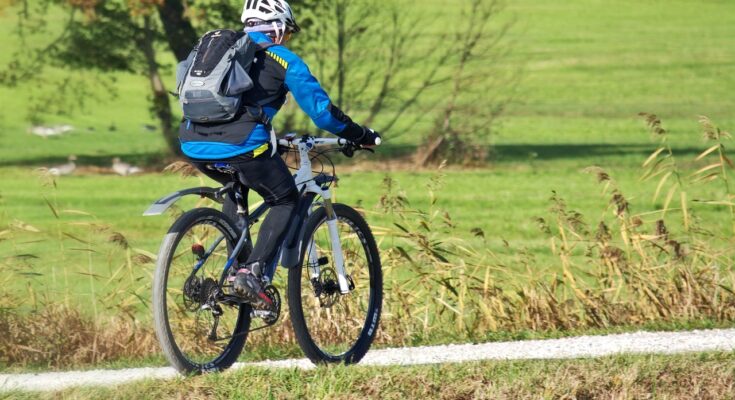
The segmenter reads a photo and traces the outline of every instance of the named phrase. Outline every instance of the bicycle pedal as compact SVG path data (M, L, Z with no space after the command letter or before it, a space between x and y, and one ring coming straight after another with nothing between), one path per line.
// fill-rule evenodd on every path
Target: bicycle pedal
M251 318L257 318L266 319L273 316L274 313L272 311L264 310L253 309L251 312Z
M251 318L258 318L262 320L266 325L265 327L271 326L275 324L279 319L280 313L274 311L260 310L255 309L251 311Z

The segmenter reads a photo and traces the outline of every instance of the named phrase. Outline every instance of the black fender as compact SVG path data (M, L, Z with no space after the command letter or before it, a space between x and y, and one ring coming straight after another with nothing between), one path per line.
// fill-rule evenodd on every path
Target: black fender
M224 203L224 196L231 188L226 187L224 188L199 187L178 191L160 199L151 205L142 216L156 216L161 215L183 197L190 195L196 195L204 198L208 198L219 203Z
M310 216L309 211L315 198L314 193L307 193L302 197L294 216L289 232L287 234L282 250L281 265L288 269L292 269L301 266L303 262L302 257L303 251L306 222Z

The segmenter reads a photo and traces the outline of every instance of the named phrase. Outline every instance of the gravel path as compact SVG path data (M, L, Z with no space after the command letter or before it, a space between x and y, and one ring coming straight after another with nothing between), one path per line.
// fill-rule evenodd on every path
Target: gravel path
M370 351L360 365L404 365L454 363L483 360L563 359L570 358L599 357L625 353L632 354L668 354L715 351L735 351L735 329L684 332L664 332L656 333L644 332L603 336L586 336L560 339L456 345L386 349ZM179 375L171 368L136 368L121 370L107 370L8 375L0 373L0 392L9 390L54 391L76 386L109 386L146 379L170 379ZM253 367L310 369L315 367L306 359L268 361L255 363L237 364L235 368Z

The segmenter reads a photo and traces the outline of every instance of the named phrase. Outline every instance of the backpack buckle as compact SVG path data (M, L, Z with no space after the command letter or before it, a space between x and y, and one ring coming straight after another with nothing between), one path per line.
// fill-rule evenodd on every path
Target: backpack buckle
M248 115L254 118L256 122L260 122L267 126L271 126L271 119L265 112L263 107L246 107L246 111Z

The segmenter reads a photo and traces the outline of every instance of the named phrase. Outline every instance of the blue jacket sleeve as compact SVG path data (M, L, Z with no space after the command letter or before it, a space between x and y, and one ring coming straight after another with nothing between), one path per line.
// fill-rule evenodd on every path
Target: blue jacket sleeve
M306 63L290 52L285 80L286 85L301 108L320 129L353 141L362 137L363 129L355 123L337 107L333 105L328 95L310 71Z
M320 129L326 130L334 134L342 132L346 127L345 123L336 119L330 112L331 100L327 94L302 60L297 59L289 63L285 80L286 85L301 108L313 121Z

